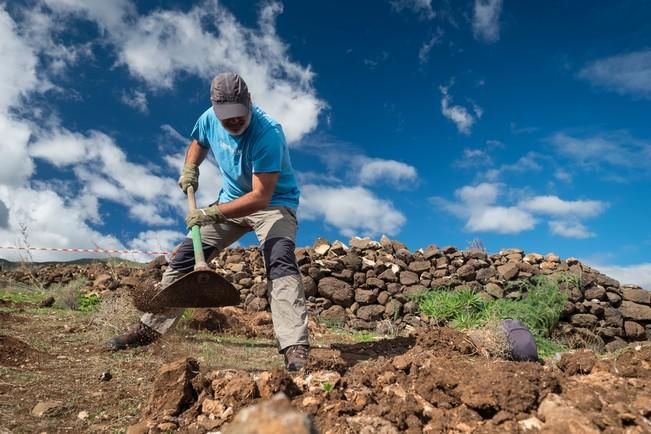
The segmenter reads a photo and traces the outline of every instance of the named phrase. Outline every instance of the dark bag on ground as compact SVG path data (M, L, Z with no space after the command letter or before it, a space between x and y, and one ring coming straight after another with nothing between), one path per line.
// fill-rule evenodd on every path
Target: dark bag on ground
M501 324L506 336L512 359L516 361L539 361L537 347L533 336L525 324L518 320L503 320Z

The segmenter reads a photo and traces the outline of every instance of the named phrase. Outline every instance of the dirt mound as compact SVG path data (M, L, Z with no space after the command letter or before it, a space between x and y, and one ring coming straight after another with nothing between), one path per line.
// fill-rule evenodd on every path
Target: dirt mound
M200 381L192 380L197 401L177 410L177 427L195 432L207 432L225 426L240 409L281 392L289 397L294 407L312 416L321 433L336 434L355 432L409 433L470 432L492 433L536 431L555 432L651 432L651 346L632 349L611 360L599 360L589 351L566 354L558 365L507 361L482 357L465 334L446 328L417 331L414 335L375 342L332 346L313 350L308 368L302 374L291 376L281 369L254 374L241 370L215 371L203 374ZM155 427L163 421L162 415L149 413L148 426ZM160 389L154 394L160 397Z
M10 337L11 336L0 335L0 366L15 367L30 363L37 362L47 355L46 354L33 348L26 343L16 338Z
M223 333L244 335L248 337L259 337L272 338L273 336L271 313L267 312L248 312L236 307L226 307L222 308L200 309L193 310L192 316L188 322L188 327L198 330L205 330Z

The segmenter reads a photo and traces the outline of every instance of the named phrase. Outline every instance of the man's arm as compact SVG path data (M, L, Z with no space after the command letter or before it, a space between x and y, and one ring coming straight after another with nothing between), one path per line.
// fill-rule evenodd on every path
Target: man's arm
M197 140L193 140L189 145L187 151L186 150L185 164L193 164L199 166L205 158L209 152L209 148L202 147Z
M254 173L252 176L252 191L232 201L218 205L219 209L224 216L228 218L234 218L243 217L268 207L274 192L279 176L279 172L271 173Z

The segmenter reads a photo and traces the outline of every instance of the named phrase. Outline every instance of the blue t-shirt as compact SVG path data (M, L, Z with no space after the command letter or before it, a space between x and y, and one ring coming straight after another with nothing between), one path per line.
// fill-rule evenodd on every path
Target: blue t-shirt
M296 209L298 205L300 192L291 163L285 138L281 125L256 106L253 106L251 122L245 132L238 136L231 135L223 128L211 107L200 116L191 133L192 138L197 140L203 147L209 147L213 153L223 176L223 185L218 198L220 203L232 201L252 191L252 173L262 173L279 172L279 177L269 206L284 206Z

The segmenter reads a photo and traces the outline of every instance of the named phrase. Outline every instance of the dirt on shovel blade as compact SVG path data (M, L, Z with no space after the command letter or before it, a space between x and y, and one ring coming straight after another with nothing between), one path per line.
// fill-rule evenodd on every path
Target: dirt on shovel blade
M135 306L140 310L148 312L158 312L170 307L189 307L198 308L232 306L240 303L239 293L235 287L220 275L210 270L198 270L187 274L172 284L162 289L157 286L132 294Z

